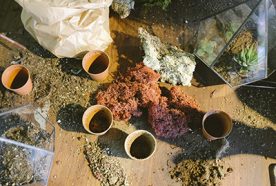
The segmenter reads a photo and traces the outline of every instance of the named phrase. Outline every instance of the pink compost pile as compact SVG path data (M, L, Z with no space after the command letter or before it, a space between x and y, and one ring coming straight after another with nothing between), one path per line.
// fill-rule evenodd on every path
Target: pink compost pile
M142 64L137 64L134 68L130 68L123 76L121 76L105 90L101 91L97 94L97 103L107 106L112 112L115 120L128 120L133 116L138 117L142 115L142 110L148 110L148 120L150 124L158 137L174 138L185 134L189 129L190 122L196 118L200 117L199 106L193 98L181 92L180 88L176 87L171 88L169 95L165 96L161 96L161 90L158 84L158 82L160 75Z
M194 124L201 118L201 114L199 110L199 106L197 102L191 97L181 92L180 88L176 87L172 87L170 91L170 95L166 97L161 97L159 104L153 103L151 104L148 110L148 120L150 124L154 130L157 136L167 138L175 138L184 134L189 131L189 125Z
M160 77L160 75L149 68L139 63L136 67L129 69L125 75L120 77L113 83L104 91L100 91L97 96L97 103L107 106L112 112L115 120L129 120L133 116L140 116L142 113L142 108L147 108L149 105L149 103L158 103L161 95L161 91L157 83Z

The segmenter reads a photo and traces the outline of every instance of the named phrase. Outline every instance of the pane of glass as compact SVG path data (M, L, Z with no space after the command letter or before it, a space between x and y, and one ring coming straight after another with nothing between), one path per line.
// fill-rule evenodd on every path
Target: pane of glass
M257 1L254 1L249 4L245 3L230 9L205 20L200 23L198 35L197 44L195 52L195 55L203 61L207 66L211 66L217 58L240 27L248 17L252 11L252 6L257 5Z
M38 112L36 108L31 105L28 105L0 113L0 181L0 185L21 185L25 184L30 185L47 185L54 154L54 127Z
M232 86L238 86L249 83L266 78L267 76L267 54L268 50L267 33L267 1L263 0L259 5L255 11L251 14L249 18L243 26L238 35L235 39L231 41L227 48L214 66L213 68L226 82Z

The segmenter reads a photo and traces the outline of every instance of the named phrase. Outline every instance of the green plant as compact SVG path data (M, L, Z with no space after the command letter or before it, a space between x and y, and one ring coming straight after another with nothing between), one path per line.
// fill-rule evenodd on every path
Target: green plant
M238 55L234 57L234 61L236 61L241 67L241 71L246 72L250 71L251 70L255 67L258 62L258 56L256 44L252 44L251 46L242 49L242 50L239 55Z
M216 57L216 55L214 51L217 46L217 43L214 41L213 41L204 40L199 43L198 48L196 52L196 54L208 64L211 64Z
M225 37L226 41L229 41L237 30L238 30L239 27L237 23L232 22L227 24L224 26Z

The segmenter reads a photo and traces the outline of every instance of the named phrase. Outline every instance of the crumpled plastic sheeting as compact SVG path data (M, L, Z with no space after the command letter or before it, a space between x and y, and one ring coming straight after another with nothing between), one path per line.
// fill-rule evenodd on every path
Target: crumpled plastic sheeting
M16 0L23 8L21 16L22 21L25 28L39 43L41 45L58 57L81 57L85 52L93 50L105 50L112 41L109 29L109 7L113 0L77 0L79 1L71 0Z

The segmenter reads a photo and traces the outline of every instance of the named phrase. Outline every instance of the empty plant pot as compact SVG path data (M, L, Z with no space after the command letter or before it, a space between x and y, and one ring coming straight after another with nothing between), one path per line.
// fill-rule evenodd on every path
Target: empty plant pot
M156 149L156 141L153 135L150 133L144 130L138 130L134 132L130 134L129 134L125 141L124 146L126 152L129 157L134 160L145 160L150 158L154 153Z
M85 71L89 74L92 79L98 81L102 81L107 78L108 74L109 67L110 65L110 61L108 56L105 52L96 50L95 51L91 51L87 53L84 57L82 61L82 66Z
M90 107L84 112L82 120L83 125L86 131L92 134L97 135L102 135L106 133L111 127L113 122L113 116L111 111L106 107L102 105L95 105Z
M32 82L29 71L27 68L22 65L11 65L3 72L2 77L2 83L6 89L13 91L18 94L21 95L25 95L29 94L32 90L33 84L32 86Z
M214 140L224 138L228 136L232 130L233 124L232 120L228 114L222 111L217 111L210 111L205 114L202 121L202 129L204 137L209 140Z

